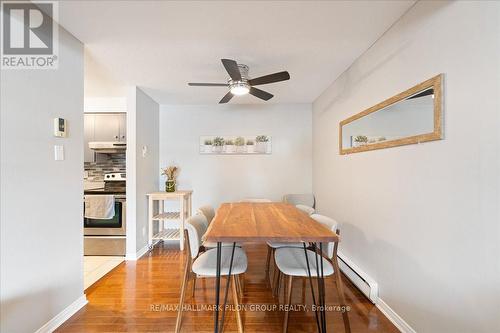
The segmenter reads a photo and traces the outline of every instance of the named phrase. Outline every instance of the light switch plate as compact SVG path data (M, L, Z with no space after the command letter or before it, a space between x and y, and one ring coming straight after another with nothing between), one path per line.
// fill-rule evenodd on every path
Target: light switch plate
M64 146L60 145L55 145L54 148L54 158L56 161L60 161L64 160Z

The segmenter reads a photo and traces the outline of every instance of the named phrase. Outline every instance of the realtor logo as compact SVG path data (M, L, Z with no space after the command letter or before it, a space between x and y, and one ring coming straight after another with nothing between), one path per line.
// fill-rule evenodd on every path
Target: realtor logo
M57 22L58 6L57 2L49 1L2 1L1 12L2 10L1 35L2 39L1 46L1 69L56 69L58 64L58 27Z

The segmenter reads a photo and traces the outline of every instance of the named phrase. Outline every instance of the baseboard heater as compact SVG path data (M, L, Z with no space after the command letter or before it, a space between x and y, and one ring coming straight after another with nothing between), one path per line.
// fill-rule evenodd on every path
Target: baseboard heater
M339 267L340 269L355 286L373 303L376 304L378 300L378 284L363 271L355 264L350 260L342 253L338 251Z

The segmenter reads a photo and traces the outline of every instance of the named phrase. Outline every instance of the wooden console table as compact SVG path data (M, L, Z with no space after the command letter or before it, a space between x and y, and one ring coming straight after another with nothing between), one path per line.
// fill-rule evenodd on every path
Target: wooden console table
M152 249L155 240L178 240L180 245L180 249L184 250L184 226L186 219L191 216L192 204L192 190L181 190L174 192L158 192L148 193L148 222L149 226L148 241L149 248ZM179 207L178 211L165 211L164 201L179 201ZM164 228L164 220L179 220L179 227L175 229L169 228ZM154 222L158 220L158 232L154 235ZM158 209L155 211L154 201L158 201Z

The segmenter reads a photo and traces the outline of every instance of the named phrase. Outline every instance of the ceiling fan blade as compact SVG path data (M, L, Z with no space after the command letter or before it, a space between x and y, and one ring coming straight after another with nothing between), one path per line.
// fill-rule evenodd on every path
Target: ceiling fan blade
M241 81L242 79L240 71L237 62L233 60L229 59L221 59L223 65L233 81Z
M188 83L189 86L223 86L227 87L229 85L226 83Z
M219 102L219 104L223 104L228 102L232 99L233 95L231 92L228 92Z
M288 80L290 79L290 75L287 71L283 71L281 72L275 73L260 77L252 79L249 80L248 83L253 86L266 84L283 81Z
M258 89L259 88L250 87L249 93L257 97L266 101L272 98L273 96L273 95L265 91Z

